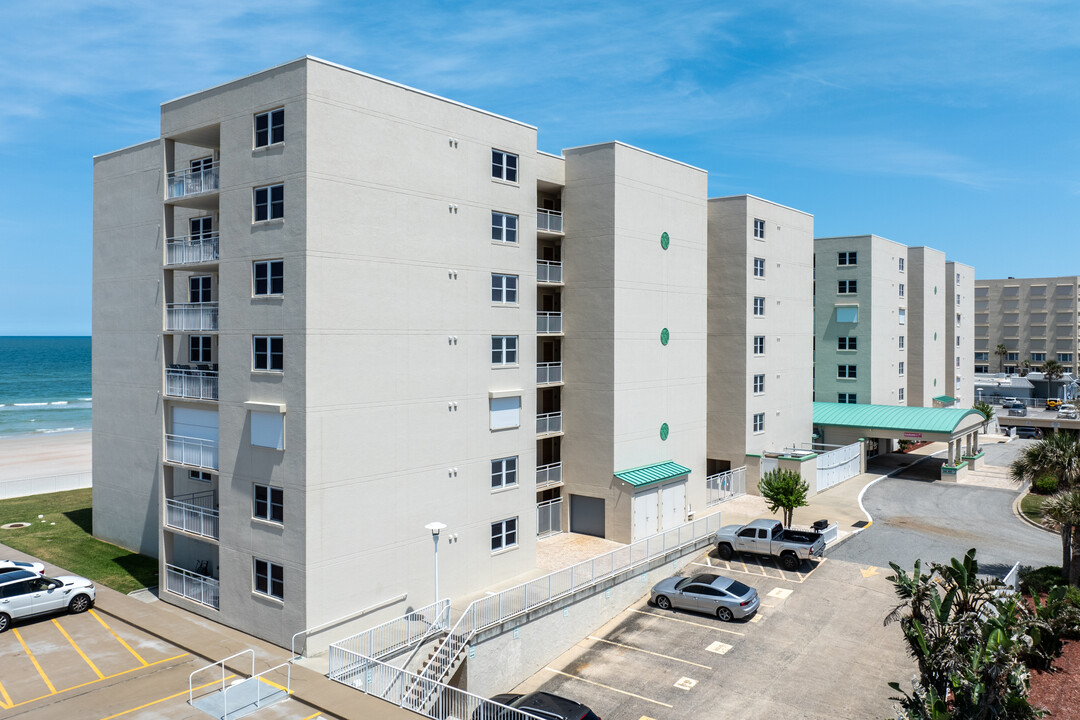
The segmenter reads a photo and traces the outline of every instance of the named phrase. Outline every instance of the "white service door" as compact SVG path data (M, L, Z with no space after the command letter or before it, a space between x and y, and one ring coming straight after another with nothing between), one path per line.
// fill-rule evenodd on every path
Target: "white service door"
M659 533L659 489L654 489L633 495L633 531L632 535L634 541Z
M662 529L666 531L684 523L686 519L685 497L686 493L686 480L662 487L662 506L663 520Z

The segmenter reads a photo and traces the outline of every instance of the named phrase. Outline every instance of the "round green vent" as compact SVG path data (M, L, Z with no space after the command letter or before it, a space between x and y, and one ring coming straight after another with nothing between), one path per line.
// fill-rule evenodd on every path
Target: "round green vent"
M660 340L662 344L666 346L668 344L670 336L669 330L666 328L662 328L660 335Z
M937 383L937 379L935 378L933 381L933 386L936 387Z
M936 295L938 293L938 289L936 285L934 288L934 294Z
M660 240L661 245L664 250L668 249L670 242L669 234L666 231L662 233Z
M667 423L663 423L660 428L660 437L662 441L666 441L669 435L669 427Z
M935 331L933 338L936 342L937 338L937 334Z

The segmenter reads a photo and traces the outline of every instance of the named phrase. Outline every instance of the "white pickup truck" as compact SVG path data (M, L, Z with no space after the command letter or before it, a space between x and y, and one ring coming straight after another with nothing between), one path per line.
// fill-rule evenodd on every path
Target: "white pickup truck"
M767 555L778 558L781 565L785 570L794 571L799 567L802 561L814 557L819 557L823 554L825 543L823 536L819 533L807 531L784 529L781 522L771 519L758 519L744 526L733 525L722 527L717 533L717 549L719 557L724 560L730 560L737 552Z

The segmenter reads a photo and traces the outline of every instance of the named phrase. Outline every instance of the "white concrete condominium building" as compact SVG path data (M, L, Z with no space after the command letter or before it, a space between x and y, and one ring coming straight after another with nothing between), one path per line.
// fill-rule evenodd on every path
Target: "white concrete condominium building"
M968 406L973 400L971 373L956 371L965 357L972 357L972 269L966 266L946 261L943 252L924 247L909 247L875 235L815 239L815 399L824 402L861 403L931 407L947 405Z
M433 601L431 521L444 522L439 554L442 596L459 597L534 570L537 534L565 528L626 542L680 523L705 504L709 235L706 172L620 143L566 149L561 157L540 153L530 126L312 58L305 58L162 105L160 138L94 159L94 529L97 536L159 558L163 599L286 646L292 633L385 602L359 622L369 625ZM766 241L731 240L740 265L764 257L769 318L783 318L792 342L770 329L767 361L753 357L754 317L734 322L740 367L734 383L765 373L768 402L746 391L735 412L764 413L766 433L778 426L777 443L808 439L811 420L797 389L808 369L795 367L801 341L798 272L810 255L779 243L812 235L809 217L752 198L717 203L767 222ZM745 450L736 438L724 441L734 464Z
M975 326L974 371L979 373L1002 372L1013 374L1025 369L1040 370L1047 360L1056 360L1066 372L1077 373L1080 345L1078 338L1080 276L1065 276L1045 278L978 279L975 284Z

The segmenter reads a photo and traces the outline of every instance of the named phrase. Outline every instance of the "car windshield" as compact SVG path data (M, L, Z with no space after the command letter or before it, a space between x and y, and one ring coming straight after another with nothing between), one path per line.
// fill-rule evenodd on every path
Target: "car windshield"
M675 590L682 590L686 585L690 584L693 580L693 578L682 578L675 586Z
M750 592L751 588L748 586L737 581L733 581L725 590L736 597L743 597Z

